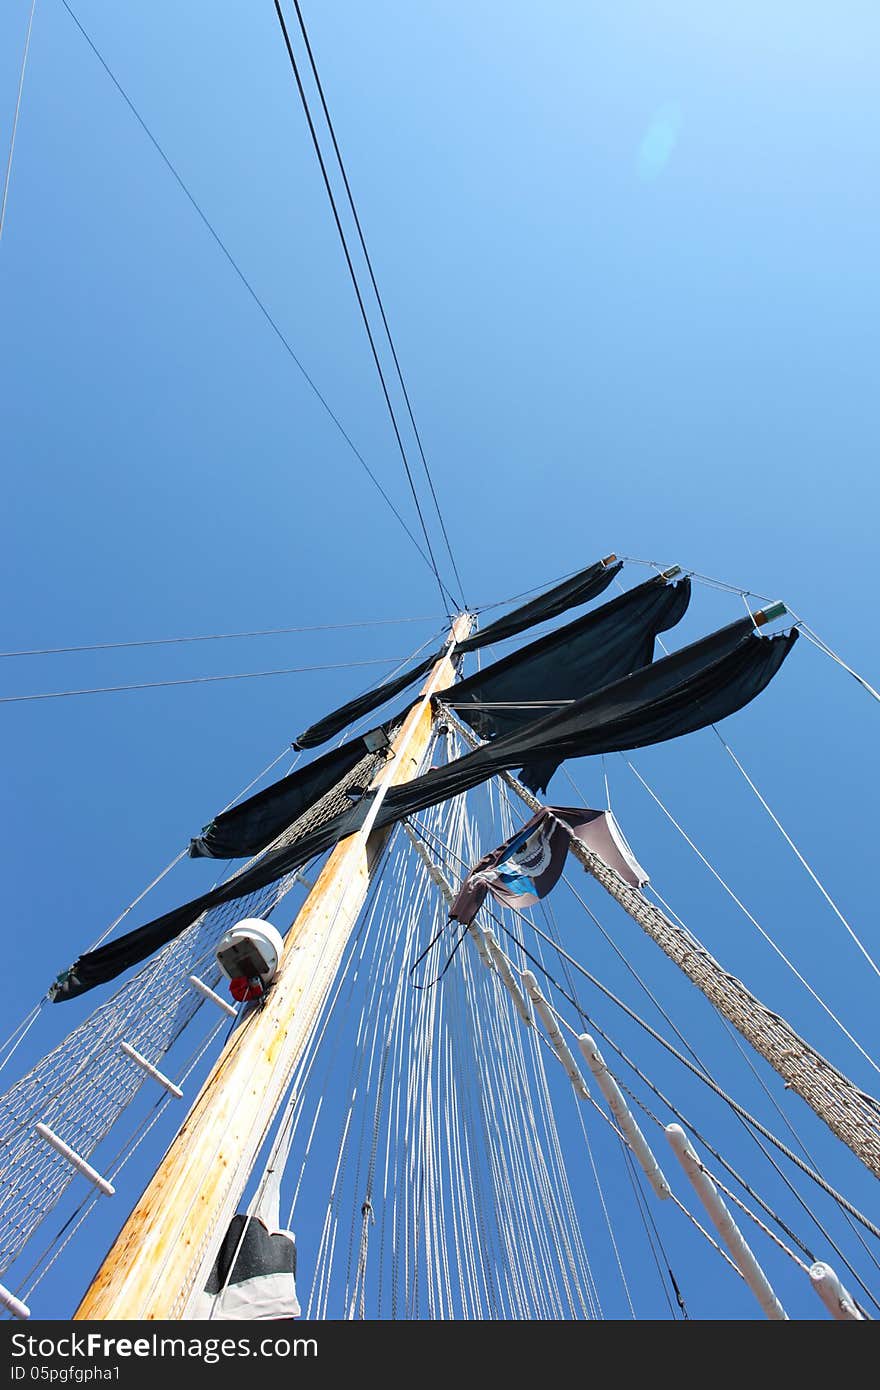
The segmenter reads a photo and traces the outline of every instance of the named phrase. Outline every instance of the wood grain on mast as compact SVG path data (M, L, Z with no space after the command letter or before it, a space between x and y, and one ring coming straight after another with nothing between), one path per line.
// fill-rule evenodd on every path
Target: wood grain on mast
M179 1132L95 1276L74 1317L78 1320L171 1319L185 1317L189 1300L205 1282L217 1242L241 1199L239 1175L249 1173L265 1137L266 1120L280 1103L331 985L369 887L372 874L390 830L372 831L373 810L364 828L335 847L289 932L278 976L263 1008L252 1010L228 1041ZM472 619L466 612L454 620L446 652L438 661L392 744L393 756L374 781L376 812L387 787L409 781L416 775L429 744L433 721L431 695L454 680L451 644L469 635Z

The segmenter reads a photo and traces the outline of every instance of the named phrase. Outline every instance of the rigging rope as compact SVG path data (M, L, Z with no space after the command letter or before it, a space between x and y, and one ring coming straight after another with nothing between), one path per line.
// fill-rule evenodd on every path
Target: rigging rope
M361 291L316 131L282 9L278 0L273 0L274 6L317 158L362 318L401 458L419 519L433 570L440 590L442 603L446 604L446 590L441 578L400 430L388 388Z
M321 1127L336 1124L335 1156L330 1162L330 1193L319 1219L318 1251L304 1308L312 1316L387 1316L387 1286L391 1277L391 1317L581 1317L597 1313L595 1295L585 1287L576 1205L567 1192L563 1166L553 1151L554 1121L541 1140L535 1127L541 1123L533 1107L534 1083L524 1079L541 1060L525 1061L522 1036L503 1025L507 1003L496 977L461 951L443 989L426 996L407 987L408 963L445 914L445 905L424 866L399 843L385 879L391 886L375 909L382 924L364 944L358 969L363 981L358 1012L340 999L334 1008L333 1051L343 1027L350 1032L355 1058L347 1078L333 1083L328 1071L322 1084ZM427 813L426 826L446 824L463 849L473 839L462 801ZM302 1203L320 1179L312 1158L297 1179L296 1200ZM525 1038L530 1057L538 1042Z
M685 1057L633 1010L622 1001L532 922L528 922L537 935L546 940L602 993L618 1006L668 1052L712 1090L810 1178L875 1236L880 1238L880 1229L771 1132L754 1116L736 1101L710 1076ZM569 997L558 981L549 976L539 960L531 954L500 919L493 917L530 960L540 969L561 993L643 1080L647 1081L646 1077L601 1028L592 1017L584 1012L575 998ZM682 1118L670 1101L652 1086L655 1092L678 1118ZM689 1121L683 1120L703 1143L703 1138Z
M38 1018L46 1001L46 997L44 995L33 1007L29 1013L16 1026L0 1048L0 1052L7 1048L0 1062L1 1071L15 1053L27 1034Z
M183 179L152 132L67 1L61 0L62 4L91 50L217 245L228 263L256 305L315 396L425 562L436 573L436 569L378 479L344 428L341 422L294 351L291 345ZM444 588L444 606L447 597L455 602Z
M790 606L786 605L787 611L794 620L795 624L804 634L810 642L837 664L848 674L875 700L880 701L880 693L869 682L850 666L827 644L807 624ZM750 597L769 603L776 602L774 598L700 574L692 569L685 569L684 573L706 586L739 595L744 599ZM666 568L657 562L644 560L626 556L618 556L625 562L641 565L659 572Z
M628 1060L607 1034L603 1031L592 1017L585 1012L576 997L573 984L572 984L568 975L567 967L569 963L573 964L594 985L613 1002L617 1004L633 1019L651 1032L649 1026L624 1004L604 986L567 954L559 941L555 941L540 930L532 920L525 914L521 913L514 909L510 909L514 915L519 917L523 922L532 927L539 939L538 945L539 955L541 955L540 961L535 957L526 952L528 958L540 967L547 980L551 982L557 989L560 989L566 999L575 1007L582 1018L584 1019L601 1034L606 1041L613 1047L624 1060ZM544 941L553 946L561 958L569 985L569 992L564 991L549 971L546 965L543 961L543 957L540 951L540 940ZM769 1206L761 1200L735 1171L729 1165L725 1164L728 1169L745 1188L753 1196L757 1199L768 1213L773 1216L782 1229L793 1239L798 1243L811 1260L814 1258L809 1249L801 1242L797 1238L789 1228L772 1210ZM703 1067L700 1060L689 1046L679 1031L671 1021L666 1013L661 1009L660 1011L666 1021L670 1023L677 1035L692 1054L698 1067L696 1074L704 1081L709 1080L708 1074ZM731 1107L739 1119L745 1124L744 1117L747 1113L733 1103L730 1098L713 1083L711 1083L713 1088ZM560 1023L574 1035L577 1036L577 1031L550 1003L551 1008ZM594 914L583 901L573 888L572 889L580 904L587 912L597 926L600 925ZM634 970L630 966L630 970L649 995L649 996L658 1008L660 1007L657 1002L644 985ZM687 1066L686 1059L684 1059L669 1045L665 1044L678 1061L684 1060ZM509 929L506 929L514 942L518 944L517 939ZM661 1123L648 1111L646 1111L659 1125ZM653 1034L656 1040L662 1040L658 1034ZM621 1139L624 1137L616 1130L616 1126L613 1126ZM607 1118L600 1109L600 1112L606 1120ZM542 907L546 908L547 904L542 904ZM703 1143L702 1136L698 1136ZM494 914L490 913L495 921ZM808 1214L812 1215L807 1208ZM717 1153L715 1157L720 1157ZM695 1069L691 1067L692 1072ZM573 887L570 883L568 886ZM714 1149L710 1150L715 1153ZM642 1109L646 1108L642 1105Z
M805 1244L797 1238L795 1234L790 1228L766 1201L765 1202L742 1177L723 1158L711 1144L694 1128L689 1123L680 1113L676 1108L648 1079L640 1069L638 1069L613 1041L596 1025L594 1020L590 1019L585 1013L576 999L571 995L566 994L565 991L561 991L568 1001L574 1005L580 1015L588 1021L606 1040L624 1061L626 1061L635 1071L650 1087L655 1093L672 1111L684 1123L693 1129L691 1130L701 1142L705 1144L712 1154L722 1163L725 1168L746 1191L752 1198L756 1200L767 1213L786 1234L797 1243L812 1262L814 1258L813 1254ZM771 1239L785 1251L802 1269L807 1270L808 1268L768 1227L737 1197L724 1186L723 1190L728 1193L737 1204L742 1207ZM651 1120L655 1123L662 1129L664 1124L645 1106L643 1102L626 1087L624 1088L627 1092ZM864 1283L859 1277L847 1261L847 1267L854 1275L869 1298L876 1303L877 1301ZM553 1010L559 1020L571 1033L576 1034L576 1031L558 1011ZM827 1238L827 1233L824 1228L815 1216L806 1205L802 1202L808 1215L815 1221L819 1228ZM709 1239L714 1246L715 1244L692 1215L690 1218L701 1232ZM544 973L547 977L557 988L561 988L551 975L547 972L546 967L542 967ZM524 915L515 912L515 915L521 916L524 921L528 920ZM682 1211L686 1210L676 1199L676 1203ZM832 1246L839 1255L840 1253L832 1241ZM566 954L557 946L563 956ZM516 942L516 939L511 932L512 939ZM530 957L537 964L536 958ZM539 931L538 936L544 936ZM729 1097L724 1098L729 1102ZM534 923L528 924L534 927ZM716 1245L717 1250L721 1248ZM791 1189L797 1195L795 1190ZM603 1118L606 1118L603 1113Z
M21 107L26 68L29 52L36 0L31 0L30 9L22 58L9 148L2 197L0 201L0 239L4 229L11 178L15 144Z
M757 1133L734 1111L735 1116L781 1180L869 1298L874 1302L873 1296L823 1223L801 1195L789 1177L778 1164ZM623 952L604 928L598 918L574 887L567 875L563 874L563 879L578 902L594 923L606 941L695 1061L703 1070L707 1070L704 1063ZM719 1015L719 1021L780 1118L799 1145L807 1161L816 1169L816 1163L797 1131L768 1088L744 1048L735 1030L728 1020ZM879 1267L877 1260L847 1212L841 1208L841 1214L872 1263ZM689 929L654 887L653 892L667 912L674 916L685 931ZM801 1247L811 1260L815 1258L810 1249L801 1243ZM793 1233L780 1221L781 1227L794 1239Z
M864 945L804 857L767 802L746 770L716 726L712 725L713 731L745 780L781 834L840 921L876 975L880 976L880 969L871 956Z
M293 0L296 14L325 119L344 186L373 290L405 403L446 546L464 606L467 607L460 575L455 559L416 421L377 281L339 146L303 17L299 0Z
M737 1117L782 1181L855 1280L859 1283L866 1295L880 1310L880 1305L821 1220L755 1133ZM755 1079L780 1118L797 1143L806 1160L817 1170L818 1165L799 1133L767 1086L728 1020L719 1019ZM841 1207L841 1215L871 1262L880 1270L880 1263L847 1211ZM653 892L664 908L684 929L688 930L681 918L654 888ZM696 1062L702 1065L701 1060L691 1047L685 1044ZM807 1246L800 1246L811 1261L815 1257ZM744 1180L738 1177L738 1181L748 1190ZM685 1042L678 1030L672 1025L677 1035Z
M796 621L797 625L804 633L808 640L843 669L870 695L876 700L880 702L880 694L870 683L851 667L836 653L801 619L790 610Z
M19 1295L27 1301L55 1263L78 1230L100 1201L99 1195L93 1189L65 1221L46 1246L19 1285ZM173 1097L166 1091L154 1104L152 1111L136 1128L108 1164L107 1172L110 1179L116 1179L125 1166L163 1115ZM176 1072L174 1080L181 1088L224 1027L222 1018L198 1046L183 1069Z
M747 908L678 822L656 793L625 755L621 754L622 759L682 837L736 905L752 924L771 948L869 1064L880 1074L880 1067L846 1027Z
M123 641L82 645L53 647L39 649L0 651L0 659L73 653L79 653L130 648L185 644L189 643L329 631L334 631L432 621L437 621L432 614L423 617L365 620L344 623L283 627L227 633Z
M349 669L379 664L387 665L400 659L396 658L373 658L349 662L321 664L244 673L237 673L128 684L0 697L0 703L24 702L103 693L112 693L258 678L332 670Z
M509 912L530 926L540 938L552 945L558 954L645 1030L673 1056L696 1075L728 1104L732 1110L751 1125L830 1196L873 1234L880 1237L880 1230L819 1175L805 1163L743 1107L736 1102L706 1073L687 1059L644 1020L563 949L560 943L545 934L524 914L511 908ZM489 917L507 933L529 961L536 965L563 995L642 1079L647 1080L642 1073L589 1015L585 1014L575 998L567 994L538 958L532 955L506 924L490 910L484 909ZM656 1093L707 1147L711 1147L692 1125L678 1113L666 1097L652 1086ZM867 1103L876 1104L871 1097L857 1093ZM872 1111L868 1113L868 1123L873 1125L875 1118ZM461 732L470 742L470 732L462 727ZM695 945L700 945L691 933L687 933ZM738 1182L744 1181L734 1172ZM460 860L467 868L467 860Z
M621 1144L631 1184L642 1221L645 1228L649 1244L671 1316L674 1320L675 1313L670 1296L664 1284L663 1273L657 1247L662 1255L668 1277L673 1289L683 1320L688 1318L687 1310L683 1298L646 1197L642 1189L640 1172L629 1148L621 1137Z

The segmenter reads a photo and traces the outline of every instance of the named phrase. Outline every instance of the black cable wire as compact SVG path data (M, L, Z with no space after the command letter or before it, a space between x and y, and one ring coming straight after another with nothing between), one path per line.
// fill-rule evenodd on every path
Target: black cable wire
M453 570L466 608L462 581L455 559L414 414L369 253L321 82L299 2L294 0L294 6L314 79L359 239L406 406Z
M335 199L287 27L279 1L273 0L287 52L329 200L358 304L405 471L437 581L440 588L442 601L446 605L446 596L407 456L370 324Z
M626 1142L618 1135L621 1155L635 1200L636 1205L658 1274L660 1285L670 1311L671 1318L675 1321L675 1310L664 1279L663 1269L657 1251L658 1244L662 1251L668 1274L674 1286L675 1281L655 1223L652 1218L649 1226L648 1218L650 1214L647 1201L641 1187L640 1178L640 1171L637 1167L631 1150Z
M412 531L300 360L291 345L181 176L71 7L67 0L60 1L97 59L230 265L320 403L425 562L436 573L436 567L425 553ZM444 609L448 613L445 601L456 602L451 594L445 590Z

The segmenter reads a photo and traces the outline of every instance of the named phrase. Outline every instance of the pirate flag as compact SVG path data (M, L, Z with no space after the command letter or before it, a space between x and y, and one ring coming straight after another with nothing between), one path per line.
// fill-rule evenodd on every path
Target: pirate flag
M649 879L636 861L610 811L596 811L585 808L545 807L500 846L483 857L466 878L450 908L450 917L466 926L472 922L489 891L501 904L519 909L531 906L550 892L560 877L572 835L585 844L632 886L641 887Z

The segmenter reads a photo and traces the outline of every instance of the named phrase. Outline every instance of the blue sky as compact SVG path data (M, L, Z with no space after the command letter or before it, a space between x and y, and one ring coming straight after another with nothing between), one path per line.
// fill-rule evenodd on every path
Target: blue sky
M878 206L876 64L880 20L870 4L709 7L699 4L402 4L308 6L306 18L470 605L492 603L612 552L681 565L784 600L876 684ZM58 0L39 0L0 256L4 650L418 616L408 625L1 662L6 695L270 668L404 657L442 624L433 578L172 178ZM386 667L1 706L6 785L7 970L0 985L10 1025L175 852L309 722ZM359 448L413 528L415 519L272 8L157 4L134 11L77 0L75 12ZM730 742L876 956L878 947L870 882L876 802L876 705L803 641L766 697L728 724ZM877 981L708 733L640 756L637 764L870 1050L876 1031ZM869 1091L877 1082L755 942L618 760L609 771L623 826L659 886L727 965L781 1007ZM10 131L28 4L14 0L0 18L0 131ZM739 600L698 589L682 636L741 615ZM712 1265L704 1316L752 1317L752 1306ZM206 866L183 863L162 893L166 905L202 890ZM832 1147L857 1203L869 1201L870 1181ZM74 1020L58 1010L40 1024L43 1050ZM588 799L600 796L598 768L571 769ZM70 1313L70 1290L54 1286L45 1316ZM660 963L659 975L686 1012L694 1004ZM810 1292L795 1295L803 1317L822 1311Z

